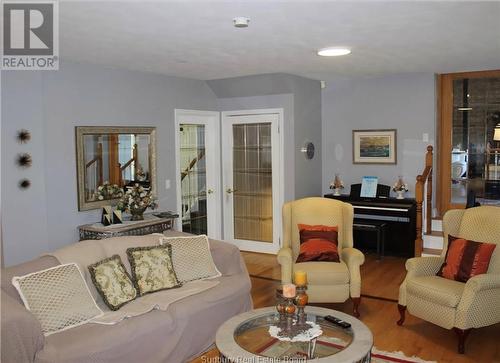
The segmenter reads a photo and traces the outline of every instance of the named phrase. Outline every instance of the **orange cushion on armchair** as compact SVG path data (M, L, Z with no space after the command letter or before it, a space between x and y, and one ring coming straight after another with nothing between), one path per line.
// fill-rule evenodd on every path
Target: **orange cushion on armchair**
M445 258L445 261L436 275L449 279L464 282L476 275L483 274L487 272L492 254L496 246L495 244L478 242L468 240L449 235L448 247Z
M338 251L338 226L311 225L299 224L298 225L300 236L300 251L296 263L315 261L340 262Z

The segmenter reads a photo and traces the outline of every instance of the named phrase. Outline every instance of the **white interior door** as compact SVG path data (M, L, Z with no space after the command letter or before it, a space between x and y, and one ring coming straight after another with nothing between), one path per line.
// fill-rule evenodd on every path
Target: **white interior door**
M227 113L223 113L222 124L223 181L224 239L234 243L242 250L270 253L276 253L280 246L281 215L280 178L281 172L280 159L281 151L279 132L280 113L242 115Z
M218 112L186 110L176 110L175 114L176 122L176 149L177 203L180 219L177 228L183 231L195 234L206 234L212 238L221 239L221 199L220 176L220 116Z

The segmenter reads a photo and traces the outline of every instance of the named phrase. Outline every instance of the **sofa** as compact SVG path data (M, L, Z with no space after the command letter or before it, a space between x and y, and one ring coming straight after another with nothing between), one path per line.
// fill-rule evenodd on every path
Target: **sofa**
M16 290L11 282L13 276L19 276L56 266L60 263L54 256L45 255L25 263L3 269L1 279L1 361L6 363L17 362L156 362L181 363L199 355L213 344L218 327L232 316L252 309L252 302L250 292L251 284L247 270L238 248L230 244L215 240L210 240L210 250L217 268L221 273L217 285L209 289L174 302L165 311L156 310L124 320L114 325L106 325L89 323L47 336L42 333L40 323L24 306ZM127 248L133 245L142 246L158 244L158 235L117 237L96 241L82 241L65 247L66 250L84 248L97 243L96 261L114 254L124 255ZM180 232L166 231L166 236L186 235ZM105 306L99 296L93 294L99 307ZM84 275L88 273L86 266L79 266ZM122 258L124 265L129 268L127 260Z

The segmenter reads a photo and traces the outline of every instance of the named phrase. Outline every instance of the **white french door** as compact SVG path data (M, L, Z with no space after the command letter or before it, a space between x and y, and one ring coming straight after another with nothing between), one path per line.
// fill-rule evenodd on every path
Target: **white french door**
M223 196L222 201L224 213L224 239L235 244L242 250L270 253L276 253L280 248L281 212L282 199L280 188L281 182L281 144L279 134L280 113L242 114L235 112L223 112L222 125Z
M195 234L206 234L212 238L221 239L221 207L220 170L220 116L218 112L175 109L176 170L177 192L177 208L180 218L177 228L183 231Z

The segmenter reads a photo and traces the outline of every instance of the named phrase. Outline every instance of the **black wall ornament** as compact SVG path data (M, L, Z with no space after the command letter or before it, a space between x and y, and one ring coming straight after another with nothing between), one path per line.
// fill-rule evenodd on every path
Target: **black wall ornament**
M16 161L19 167L26 168L30 167L32 164L32 158L30 154L26 153L20 153L22 154L18 154Z
M24 129L22 129L17 131L17 135L16 137L18 142L22 144L29 142L31 139L31 134L28 130Z
M24 190L28 189L31 185L31 181L28 179L23 179L19 181L19 188L23 190Z

